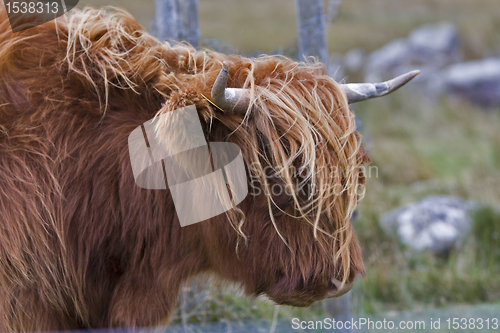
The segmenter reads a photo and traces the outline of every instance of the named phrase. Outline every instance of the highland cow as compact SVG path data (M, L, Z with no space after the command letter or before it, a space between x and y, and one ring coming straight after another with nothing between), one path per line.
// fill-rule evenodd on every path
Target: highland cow
M0 6L0 327L0 331L61 330L96 327L153 325L172 316L182 283L201 272L240 284L246 295L266 295L276 303L302 306L346 292L357 274L364 274L361 251L350 220L366 181L360 167L369 160L361 142L349 102L390 92L408 80L375 85L340 85L326 75L323 65L299 63L283 57L265 56L253 59L209 51L197 51L188 45L169 46L146 33L128 13L118 10L75 10L67 16L18 33L12 33L5 10ZM169 190L146 190L134 184L126 138L134 129L150 119L187 105L195 105L207 140L233 142L241 148L249 179L257 179L262 192L249 196L231 211L197 224L181 228ZM275 196L269 189L276 184L294 189ZM158 126L156 135L163 140L173 139Z

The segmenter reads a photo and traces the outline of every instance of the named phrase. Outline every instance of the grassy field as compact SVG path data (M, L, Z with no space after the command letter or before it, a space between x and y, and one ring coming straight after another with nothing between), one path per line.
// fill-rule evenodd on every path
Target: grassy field
M356 321L358 328L357 333L361 333L378 331L385 332L437 332L441 333L454 332L497 332L500 324L499 316L500 310L500 303L493 304L471 305L458 305L437 309L433 308L410 311L390 311L371 316L355 315L352 319ZM291 331L300 332L331 332L328 326L324 325L323 329L318 325L316 329L292 329L297 327L294 321L299 320L316 322L316 320L324 322L325 318L332 319L328 316L310 317L302 317L298 315L294 317L283 317L273 321L265 320L244 320L229 322L230 321L181 324L173 324L166 328L165 333L173 333L190 332L194 333L221 332L286 333ZM387 328L391 327L390 321L394 324L394 329L387 329L373 330L376 322L382 323L385 319ZM359 324L365 319L364 325ZM371 327L368 321L372 322ZM404 326L400 328L402 322Z
M462 40L462 46L468 58L480 57L491 50L500 51L500 10L498 10L498 0L421 0L417 1L387 0L344 0L338 10L333 22L329 26L327 37L330 51L344 53L354 47L362 47L367 51L372 51L395 38L404 37L414 28L424 23L447 21L454 22L458 27ZM215 38L224 41L244 53L269 52L279 47L288 47L294 43L296 32L294 0L255 0L251 1L241 0L199 0L199 24L202 35L206 38ZM88 6L101 7L107 5L113 5L125 8L133 14L144 27L148 27L154 14L154 1L118 0L81 0L78 7ZM325 1L325 8L328 8L329 1Z
M367 277L356 282L353 294L354 313L374 315L404 310L418 311L422 309L461 304L491 303L500 301L500 249L499 245L500 215L487 207L475 213L473 230L464 243L445 258L439 258L427 253L413 253L384 233L378 225L379 216L388 210L432 194L449 194L479 201L493 207L500 207L500 109L481 110L462 101L443 99L432 105L406 88L392 96L355 105L357 117L362 121L366 145L378 173L368 179L366 196L359 206L359 218L355 226L364 249ZM457 25L461 38L461 46L468 60L500 53L500 13L497 0L425 0L413 1L391 0L344 0L337 16L328 29L329 51L342 53L354 47L362 47L369 52L395 38L404 37L415 27L424 23L450 21ZM294 3L290 0L267 1L219 0L200 0L200 28L204 37L221 39L243 53L264 52L293 45L296 34ZM201 290L190 295L197 299L196 306L188 311L183 309L181 299L174 322L240 322L262 319L269 321L277 318L314 317L325 315L324 303L318 303L307 309L296 309L284 306L277 308L265 299L249 300L240 296L234 287L224 287L213 291ZM118 5L129 9L146 28L153 15L153 1L81 1L80 6Z
M436 105L428 105L416 96L405 96L401 94L383 100L364 103L358 107L358 115L365 125L364 134L373 141L372 159L379 172L378 178L373 177L368 180L366 196L359 206L360 218L355 224L366 254L367 277L360 281L356 295L357 305L360 312L374 313L384 309L407 309L463 303L491 302L500 300L500 248L498 244L498 232L500 228L500 215L490 208L480 209L474 216L474 228L464 243L446 258L437 258L428 253L415 253L404 248L393 239L385 235L378 224L379 216L388 210L416 200L428 194L449 194L475 200L496 207L500 207L500 137L498 127L500 120L500 110L483 111L457 101L449 100L440 102Z

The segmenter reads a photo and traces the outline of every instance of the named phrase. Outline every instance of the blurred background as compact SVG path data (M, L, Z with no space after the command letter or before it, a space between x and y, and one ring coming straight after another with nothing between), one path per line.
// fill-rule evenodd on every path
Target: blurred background
M421 319L454 317L489 318L500 316L500 15L498 0L424 0L412 1L390 0L335 0L323 2L322 17L324 21L328 54L325 61L329 72L338 81L350 82L365 81L372 82L392 77L417 68L423 71L417 79L390 96L353 105L372 163L366 170L368 178L365 198L360 202L354 224L363 248L367 276L357 280L352 292L338 301L323 301L303 309L274 305L264 297L253 300L243 297L236 286L220 285L210 288L211 282L201 277L197 284L185 287L170 331L241 331L286 332L291 330L291 317L306 320L343 315L356 317ZM222 52L248 55L281 54L299 59L296 5L292 0L198 0L199 48L214 48ZM129 10L145 28L154 31L155 5L154 0L81 0L78 7L115 5Z

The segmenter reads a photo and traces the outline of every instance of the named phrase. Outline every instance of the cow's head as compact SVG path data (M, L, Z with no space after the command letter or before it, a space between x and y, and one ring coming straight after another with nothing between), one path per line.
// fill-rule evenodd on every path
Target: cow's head
M171 47L144 33L130 15L122 12L108 16L108 24L102 24L102 12L88 11L73 15L68 25L74 28L68 32L68 45L63 57L71 69L88 80L89 95L94 97L93 90L110 92L102 99L110 109L143 110L133 123L146 120L164 102L159 114L192 104L196 106L208 142L228 141L239 145L246 166L249 195L232 210L203 222L182 228L183 237L168 245L185 254L195 253L195 262L178 275L187 275L203 270L211 270L224 278L240 282L248 294L266 294L278 303L306 306L314 301L346 292L357 274L364 274L361 251L351 223L351 219L365 182L361 167L369 159L361 145L361 136L356 130L355 118L349 103L386 94L410 80L416 73L411 73L387 82L378 84L340 85L327 75L323 66L317 63L303 64L284 57L265 56L255 59L225 55L210 51L198 51L183 45ZM171 141L172 133L159 126L156 130L161 142ZM197 241L184 243L184 238Z
M226 214L201 223L195 228L202 228L211 269L226 278L240 282L249 294L265 294L278 303L299 306L306 306L325 297L340 296L349 290L356 275L364 273L361 250L350 220L362 193L365 181L361 166L370 159L361 145L361 136L356 130L355 117L348 104L361 100L384 95L402 86L418 73L413 72L384 83L340 85L325 74L324 67L318 64L304 65L285 58L268 57L246 61L239 57L228 58L215 54L206 68L205 107L198 108L206 123L205 130L210 141L228 141L237 144L241 149L247 168L249 195L238 207ZM207 87L211 89L211 100L209 105Z

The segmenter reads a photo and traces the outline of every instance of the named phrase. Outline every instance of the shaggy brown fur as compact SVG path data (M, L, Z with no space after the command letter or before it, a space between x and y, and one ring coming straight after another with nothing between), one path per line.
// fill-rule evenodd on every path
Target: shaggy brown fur
M325 297L332 288L330 281L334 276L347 283L364 270L359 246L350 221L364 179L359 166L368 161L355 128L353 115L339 86L325 74L319 64L301 64L285 58L265 57L254 59L224 55L209 51L198 52L187 46L170 47L146 33L128 13L115 10L102 11L87 9L17 34L11 32L4 8L0 8L0 331L57 330L92 327L153 325L173 314L181 284L195 274L212 272L221 279L239 282L248 295L265 294L278 303L306 306ZM277 184L295 186L292 196L250 195L234 211L181 229L169 190L146 190L135 186L126 141L132 130L156 115L190 104L196 104L208 141L230 141L241 146L250 179L258 179L262 190ZM246 115L223 112L212 106L206 98L224 60L230 64L230 87L248 87L251 91L251 104ZM156 129L161 140L171 140L161 127ZM306 191L298 191L297 179Z

